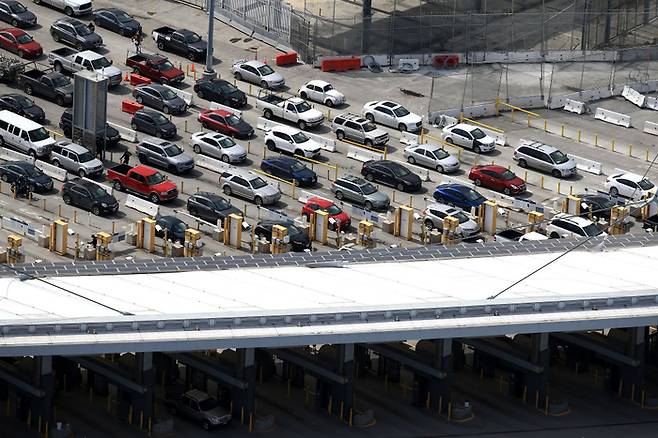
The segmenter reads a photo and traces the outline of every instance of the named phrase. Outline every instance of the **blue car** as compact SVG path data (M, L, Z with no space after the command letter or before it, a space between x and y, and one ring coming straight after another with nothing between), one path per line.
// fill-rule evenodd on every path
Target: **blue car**
M461 184L443 184L436 187L433 196L437 201L455 206L469 211L471 207L476 207L482 204L486 201L486 198L476 191L465 185Z
M316 173L301 162L293 158L281 156L279 157L268 157L262 160L261 165L261 170L273 176L289 181L293 181L299 186L313 186L317 181L317 177Z

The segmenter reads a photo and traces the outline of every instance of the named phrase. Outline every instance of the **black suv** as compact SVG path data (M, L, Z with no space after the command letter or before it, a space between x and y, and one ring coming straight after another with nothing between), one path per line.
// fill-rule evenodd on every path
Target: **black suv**
M4 182L12 183L17 181L20 177L24 177L30 190L28 191L43 192L50 191L53 187L53 181L51 177L45 174L31 163L23 161L12 161L0 165L0 179Z
M161 113L157 111L149 109L142 109L134 113L131 123L132 130L144 132L159 138L169 139L174 138L177 134L176 126Z
M163 216L156 216L156 224L155 235L164 239L165 229L167 233L167 239L173 241L178 241L182 243L185 241L185 231L189 228L185 222L174 216L167 215Z
M36 105L34 101L20 94L14 93L6 94L0 95L0 110L8 110L16 114L23 116L40 124L43 124L45 120L45 114L43 110L40 106Z
M398 163L388 160L372 160L364 163L361 170L361 174L370 182L376 181L389 186L396 188L400 191L411 192L421 189L422 182L419 176L409 170L404 166Z
M224 221L227 216L233 213L238 214L242 216L242 212L237 208L233 206L224 198L218 195L208 192L198 192L188 197L187 208L190 215L194 216L211 223L216 224L218 220Z
M246 94L230 83L224 80L216 79L211 81L205 80L200 80L195 83L194 90L199 98L206 99L212 102L214 102L229 106L233 108L241 108L245 106L247 102Z
M74 205L91 212L97 216L112 214L116 212L119 206L115 197L110 194L100 186L92 182L78 178L64 182L61 191L63 201L68 205Z
M283 226L288 229L288 234L290 241L292 251L297 252L302 252L307 249L311 249L311 242L307 233L296 226L293 221L287 220L264 220L259 222L254 231L255 235L260 238L264 238L271 243L272 237L272 226L277 225Z
M72 138L72 109L66 109L62 114L59 123L59 127L62 129L65 136L70 139ZM120 141L121 137L119 131L108 124L106 126L106 146L114 146ZM100 142L100 138L98 138L97 142Z

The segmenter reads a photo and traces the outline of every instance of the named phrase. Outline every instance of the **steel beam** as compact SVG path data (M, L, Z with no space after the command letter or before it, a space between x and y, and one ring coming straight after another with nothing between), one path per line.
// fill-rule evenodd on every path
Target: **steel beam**
M113 383L122 388L141 395L147 393L148 388L133 381L128 377L124 375L115 367L104 361L99 359L88 357L70 357L69 360L79 363L83 367L100 375L101 375Z
M410 350L405 350L397 345L400 344L367 344L367 348L381 355L391 359L411 368L415 371L427 377L439 379L444 379L447 377L447 373L422 362L417 359L418 356Z
M291 349L274 349L269 351L284 361L290 362L303 368L308 373L325 380L343 385L348 383L349 379L325 368L324 365L315 360L309 356Z
M621 353L611 350L601 343L587 337L581 334L567 333L554 333L550 335L562 341L569 343L590 351L605 358L614 364L619 365L633 367L637 367L641 365L641 361L638 360Z
M188 366L197 369L213 379L240 390L246 390L249 386L248 382L239 379L220 369L221 364L217 364L207 360L197 353L170 353L169 356Z
M526 360L522 359L510 352L504 350L496 343L482 339L464 339L464 343L471 346L477 350L492 356L494 356L502 360L514 368L521 371L528 372L539 375L544 372L545 367L543 366L536 365Z
M34 398L42 398L46 395L45 391L25 381L22 377L21 373L13 366L3 361L0 361L0 379L6 382L17 390Z

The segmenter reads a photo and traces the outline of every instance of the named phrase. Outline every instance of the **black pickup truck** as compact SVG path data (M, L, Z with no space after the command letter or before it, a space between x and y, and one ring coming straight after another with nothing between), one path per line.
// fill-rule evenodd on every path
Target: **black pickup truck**
M18 75L18 87L22 89L27 95L38 95L56 103L61 106L67 106L72 104L73 94L73 85L68 77L60 73L52 71L42 71L36 68L28 70Z
M160 50L170 51L186 57L191 61L200 60L204 60L207 52L207 42L202 40L198 34L192 31L185 29L175 29L167 26L163 26L152 31L152 37Z

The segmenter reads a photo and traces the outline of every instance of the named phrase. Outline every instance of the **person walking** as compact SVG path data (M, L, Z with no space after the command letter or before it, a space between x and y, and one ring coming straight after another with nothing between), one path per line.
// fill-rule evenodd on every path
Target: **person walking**
M127 150L126 149L122 155L121 154L120 160L121 164L128 165L130 160L130 157L133 155Z
M132 38L132 41L134 45L135 51L135 53L141 53L141 46L142 38L141 33L137 32Z

